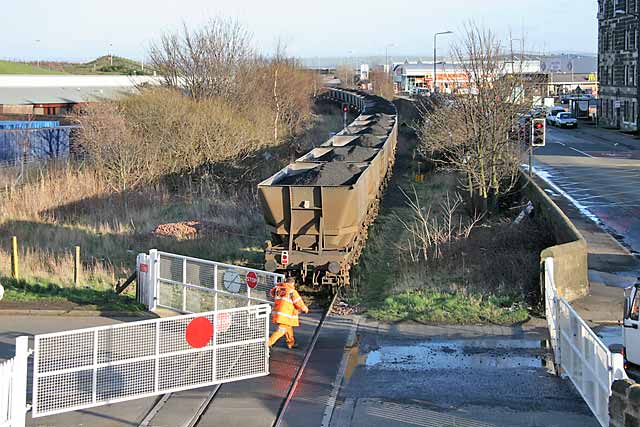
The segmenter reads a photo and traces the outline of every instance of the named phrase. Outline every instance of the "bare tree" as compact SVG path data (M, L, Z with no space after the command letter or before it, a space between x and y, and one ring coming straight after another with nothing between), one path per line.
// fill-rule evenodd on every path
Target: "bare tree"
M472 200L476 202L476 207L484 211L506 193L513 189L518 177L518 169L523 157L525 146L510 139L509 134L518 124L520 114L529 110L532 104L530 86L523 75L523 64L507 61L509 57L493 33L474 24L469 24L464 38L453 50L457 62L468 79L457 94L439 103L439 107L425 115L423 124L419 127L420 149L423 155L435 158L448 168L461 172L465 178L463 184Z
M149 55L152 63L165 79L165 83L170 87L184 89L195 99L216 96L228 97L235 93L238 86L242 83L239 77L242 73L242 68L254 57L254 51L251 45L252 35L236 21L224 18L213 18L202 29L192 30L184 24L180 32L164 34L157 43L152 44Z

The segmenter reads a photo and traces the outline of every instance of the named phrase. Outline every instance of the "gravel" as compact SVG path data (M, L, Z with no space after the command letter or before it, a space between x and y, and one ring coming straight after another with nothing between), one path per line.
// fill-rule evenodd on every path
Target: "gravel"
M275 183L275 185L309 185L330 186L351 185L355 183L364 169L352 163L335 162L326 163L300 173L289 175Z

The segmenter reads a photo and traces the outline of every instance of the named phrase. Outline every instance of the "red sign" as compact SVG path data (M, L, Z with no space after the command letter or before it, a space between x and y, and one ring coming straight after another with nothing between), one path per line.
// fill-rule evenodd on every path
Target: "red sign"
M249 288L253 289L257 286L258 282L258 278L256 273L252 271L252 272L247 273L245 280L246 283Z
M216 328L217 332L222 333L226 332L230 326L231 324L231 316L227 313L223 312L221 313L217 313L216 316Z
M139 271L143 273L147 273L148 271L148 264L141 263L139 267Z
M185 334L187 342L192 348L203 348L209 343L213 335L213 326L207 318L203 317L198 317L191 320L186 329Z
M287 265L289 264L289 256L288 251L282 251L281 256L281 264L286 266Z

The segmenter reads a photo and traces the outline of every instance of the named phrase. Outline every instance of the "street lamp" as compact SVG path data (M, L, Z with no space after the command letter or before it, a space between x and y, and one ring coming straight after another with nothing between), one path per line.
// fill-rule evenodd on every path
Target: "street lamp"
M515 61L513 49L513 41L520 41L522 45L523 41L523 40L519 38L510 38L510 48L511 56L512 74L514 74L514 63ZM523 63L523 57L522 59L523 53L523 47L521 46L520 52L521 60L520 67L522 67Z
M109 50L110 64L111 68L113 66L113 62L112 43L109 43Z
M38 45L40 41L40 39L36 39L35 41L36 45L36 49L37 63L37 68L41 67L40 66L40 59Z
M636 117L636 132L639 137L640 135L640 81L639 83L640 75L640 44L638 38L636 38L634 33L634 41L637 54L636 63L635 75L636 95L636 105L635 109ZM613 15L626 14L631 16L637 19L640 25L640 14L629 12L622 10L615 10Z
M433 65L433 93L437 92L437 70L436 66L437 44L437 36L439 35L452 34L452 31L446 31L442 32L438 32L434 34L434 44Z
M388 76L389 73L390 75L390 70L388 58L388 50L390 47L394 47L394 44L392 43L385 46L385 70Z

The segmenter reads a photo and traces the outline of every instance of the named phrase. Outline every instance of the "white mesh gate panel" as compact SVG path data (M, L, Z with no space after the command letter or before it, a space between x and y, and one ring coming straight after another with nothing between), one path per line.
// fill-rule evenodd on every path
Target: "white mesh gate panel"
M70 331L35 336L32 410L34 418L111 403L267 375L269 371L267 342L268 338L270 305L263 304L216 311ZM208 325L203 329L194 328L195 323Z
M157 305L186 313L191 313L219 309L232 308L254 304L269 303L273 301L269 294L269 290L284 279L284 275L269 272L168 253L151 250L148 256L149 263L153 266L153 275L156 288Z

